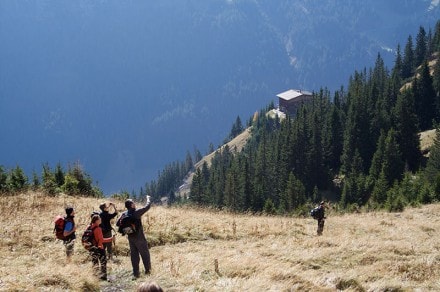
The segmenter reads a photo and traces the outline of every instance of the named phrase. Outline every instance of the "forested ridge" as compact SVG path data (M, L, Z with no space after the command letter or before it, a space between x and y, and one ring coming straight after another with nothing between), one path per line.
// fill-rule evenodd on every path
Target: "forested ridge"
M324 88L314 94L312 103L303 105L294 117L283 120L268 117L266 113L273 108L273 104L260 111L257 117L247 124L252 127L252 137L242 152L235 154L227 147L217 152L210 167L206 163L195 172L189 199L195 204L242 211L281 213L301 212L303 206L323 199L337 201L339 207L351 209L361 207L400 210L407 204L427 203L440 199L440 162L439 157L440 137L438 133L429 159L422 156L420 149L419 132L437 127L440 117L440 25L438 21L434 33L421 27L415 39L410 35L403 51L397 46L394 66L390 71L385 65L379 53L373 68L356 71L350 76L347 88L342 88L333 94Z
M331 200L340 209L352 210L361 207L376 209L402 210L408 204L427 203L440 200L440 135L438 131L428 158L422 155L420 148L420 132L439 127L440 116L440 20L433 30L420 27L416 37L409 36L403 49L397 44L394 66L388 70L379 53L373 68L356 71L349 77L347 88L342 87L333 93L325 88L313 93L313 101L302 106L294 116L282 120L277 117L268 116L267 112L275 107L273 102L249 119L245 124L251 131L251 138L239 153L227 146L217 149L210 166L206 163L194 170L194 164L202 159L199 149L194 149L193 155L188 151L184 162L172 162L158 174L157 180L146 183L139 193L123 191L121 195L141 198L148 194L158 203L163 195L168 197L170 202L190 202L197 205L244 211L286 214L293 213L304 213L310 205L322 200ZM46 163L41 178L34 172L30 182L19 166L9 171L0 166L0 192L14 192L28 188L41 189L51 194L61 193L103 195L98 187L92 185L92 179L77 165L65 172L59 164L53 172ZM195 171L189 196L184 198L175 195L185 176ZM238 116L225 143L238 135L244 129ZM212 143L207 153L214 151Z

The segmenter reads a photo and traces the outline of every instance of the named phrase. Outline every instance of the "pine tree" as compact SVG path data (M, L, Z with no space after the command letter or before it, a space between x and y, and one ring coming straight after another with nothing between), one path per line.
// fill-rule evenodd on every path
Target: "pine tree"
M423 63L426 60L428 48L427 50L427 38L425 30L422 26L420 26L419 31L416 38L416 44L414 52L415 63L415 67L417 67Z
M403 80L412 76L414 71L414 57L413 44L411 34L408 38L407 43L404 50L404 54L402 64L402 70L401 74Z
M377 180L382 171L382 167L384 159L385 145L385 143L386 135L384 131L382 131L378 141L378 143L376 151L373 157L369 172L369 175L372 180Z
M327 118L325 130L325 135L323 139L324 159L326 165L335 173L339 170L340 166L340 158L342 154L343 146L343 129L342 114L336 105L331 105L331 108L327 115Z
M194 164L193 161L191 154L188 150L186 153L185 164L185 172L187 172L193 169Z
M28 185L28 179L24 172L22 168L21 169L18 165L8 173L7 179L6 181L8 190L14 192L21 191L26 189Z
M195 203L199 205L205 204L204 199L204 195L202 181L202 177L201 170L198 168L195 173L193 177L190 194L190 200Z
M59 188L60 187L64 184L64 172L60 163L58 163L55 170L54 174L55 182Z
M438 59L437 59L435 64L434 67L432 79L433 79L433 87L435 94L435 100L437 113L439 113L440 111L440 55Z
M6 183L7 177L7 173L2 165L0 165L0 194L7 191L7 187Z
M34 170L32 173L32 179L31 186L33 190L37 190L39 189L41 184L40 181L40 180L36 172Z
M46 193L50 195L52 195L56 194L57 190L57 186L54 174L52 172L49 165L47 163L43 165L42 180L43 184L43 188Z
M401 154L399 149L399 145L397 143L396 133L394 129L390 129L385 140L384 157L383 159L382 170L388 183L388 186L392 186L395 181L400 181L403 175L404 169L404 165Z
M290 172L286 191L284 192L286 195L285 199L286 203L287 211L291 211L298 208L304 204L306 200L305 189L305 188L301 182L297 179L293 173L294 172Z
M400 94L393 112L394 121L394 127L396 130L396 141L399 146L400 153L402 154L402 160L410 171L414 172L418 170L420 164L421 158L419 131L417 124L417 116L415 112L413 96L410 90L406 90L401 94Z
M350 165L350 172L347 173L344 179L343 189L341 199L340 201L342 206L346 207L349 205L354 204L361 205L367 200L365 190L365 178L363 174L363 162L359 152L355 149L352 162Z
M440 127L437 127L435 133L436 133L433 144L430 149L430 153L426 168L425 169L425 177L429 183L433 184L440 173Z
M384 171L382 170L379 175L379 176L376 181L372 192L370 203L372 203L374 207L374 203L377 203L379 207L382 207L385 203L387 199L387 192L389 188L389 185Z
M420 74L420 78L417 80L415 79L413 83L413 88L415 99L415 107L417 114L421 132L432 128L433 120L438 119L436 100L436 95L433 86L433 81L429 71L429 67L426 61L422 65Z
M436 23L434 35L432 41L432 49L431 47L432 52L440 52L440 20Z

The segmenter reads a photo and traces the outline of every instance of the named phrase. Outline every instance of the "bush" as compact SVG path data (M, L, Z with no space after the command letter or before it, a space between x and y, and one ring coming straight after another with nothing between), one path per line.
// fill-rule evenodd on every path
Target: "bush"
M6 181L7 188L9 191L14 192L21 191L26 189L28 185L28 179L23 170L18 166L14 169L13 169L8 173Z
M264 213L274 215L272 214L276 214L276 209L274 204L272 200L271 199L267 199L265 202L263 210Z

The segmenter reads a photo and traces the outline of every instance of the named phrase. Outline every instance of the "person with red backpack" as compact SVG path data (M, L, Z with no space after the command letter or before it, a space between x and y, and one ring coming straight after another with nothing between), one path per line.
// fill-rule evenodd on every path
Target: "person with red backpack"
M96 273L99 274L101 280L107 280L107 268L106 266L107 262L106 255L103 243L104 239L101 227L100 228L101 221L101 217L97 214L92 216L91 223L87 229L91 229L93 233L92 246L88 249L90 253L92 259L92 263Z
M65 207L66 217L64 218L64 222L63 237L62 239L66 249L66 252L67 260L70 261L74 250L74 245L76 237L75 231L76 231L75 221L74 220L75 212L73 207L67 207L66 209Z

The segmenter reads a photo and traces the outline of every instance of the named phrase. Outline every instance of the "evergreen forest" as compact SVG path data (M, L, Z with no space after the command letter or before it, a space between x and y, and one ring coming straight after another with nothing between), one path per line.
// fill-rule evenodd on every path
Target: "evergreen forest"
M420 27L415 39L410 35L404 48L397 46L394 67L388 70L379 53L373 68L356 71L350 76L347 87L332 93L325 88L313 93L313 101L302 106L294 116L283 119L268 117L267 112L275 107L272 103L247 122L253 133L244 150L237 154L227 147L217 152L210 167L206 163L195 171L188 201L201 206L208 206L242 212L263 212L271 214L305 213L310 205L322 200L337 202L337 208L348 210L385 208L391 211L401 211L406 205L422 204L440 200L440 133L438 129L429 157L422 155L420 147L420 132L439 127L440 113L440 20L433 31Z

